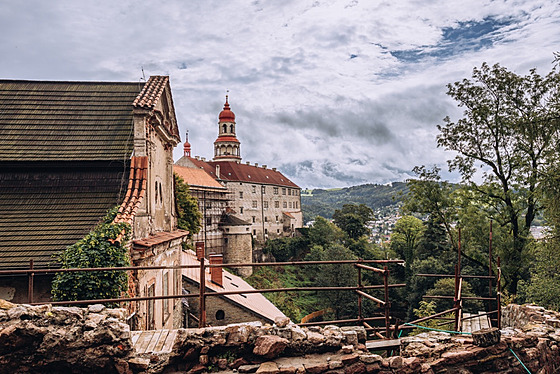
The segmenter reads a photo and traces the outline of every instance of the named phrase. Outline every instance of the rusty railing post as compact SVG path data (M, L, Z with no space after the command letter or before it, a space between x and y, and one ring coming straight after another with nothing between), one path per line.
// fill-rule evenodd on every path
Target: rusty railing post
M460 320L459 322L460 317L459 312L459 264L455 264L455 295L454 299L455 317L455 331L459 331L459 326Z
M489 276L491 277L492 275L492 243L493 235L492 220L490 220L489 244ZM492 294L492 280L493 279L489 278L489 295L491 298Z
M362 296L358 292L358 318L361 322L363 319L362 300ZM358 286L361 291L363 287L362 282L362 274L361 269L362 268L358 267ZM362 258L358 258L358 263L362 262Z
M28 276L28 302L29 304L33 303L34 279L34 273L29 271ZM29 269L33 271L34 265L34 260L30 258L29 263Z
M497 319L498 329L501 329L501 269L500 258L498 255L497 262L497 269L498 273L497 286L497 311L498 311L497 315Z
M389 290L388 283L389 271L387 266L384 266L384 289L385 313L386 339L390 338L390 319L389 315L390 311Z
M458 262L459 276L461 272L461 227L459 227L458 230Z
M205 282L206 284L205 277L205 260L203 256L200 260L200 275L199 306L199 328L206 327L206 316L205 295Z

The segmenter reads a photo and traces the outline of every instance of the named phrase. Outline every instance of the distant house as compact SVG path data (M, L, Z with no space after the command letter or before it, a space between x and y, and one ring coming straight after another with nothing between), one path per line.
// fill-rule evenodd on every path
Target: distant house
M206 323L212 326L220 326L235 323L254 321L273 324L276 317L286 317L279 309L260 293L248 293L246 294L238 294L215 296L208 296L206 304ZM255 289L240 277L217 267L211 267L205 273L206 293L225 291L250 291ZM198 294L200 285L200 270L196 268L183 269L183 288L189 293ZM188 327L198 327L199 306L198 298L189 298L187 310ZM195 253L191 250L183 252L183 265L196 265L200 263ZM220 263L221 255L211 256L210 260L205 260L206 264L213 263Z
M35 268L55 268L59 266L53 256L80 239L94 227L111 207L120 206L116 221L130 223L133 229L130 252L133 265L178 265L181 260L181 244L188 232L176 229L172 150L180 141L168 76L153 76L146 82L118 83L96 82L64 82L0 80L0 270L28 268L32 259ZM139 303L130 307L135 329L171 328L178 323L178 301L158 300ZM181 271L139 270L130 273L132 295L141 296L181 293ZM27 278L15 276L1 279L0 297L16 302L27 302ZM49 301L51 276L36 276L34 301Z

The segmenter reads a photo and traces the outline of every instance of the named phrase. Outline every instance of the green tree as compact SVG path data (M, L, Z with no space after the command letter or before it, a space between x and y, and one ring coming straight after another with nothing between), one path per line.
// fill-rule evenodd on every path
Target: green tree
M317 216L313 225L308 231L308 237L311 245L319 245L325 247L325 246L341 242L343 238L344 234L341 229L323 217Z
M545 216L549 229L545 240L535 244L533 249L534 259L530 280L527 283L520 286L522 292L527 300L551 309L560 310L560 257L557 250L560 246L560 167L556 165L551 165L543 184L543 198L545 209Z
M124 267L130 265L129 253L126 245L130 238L130 225L126 223L112 223L117 213L117 208L113 208L106 216L101 223L82 239L65 249L58 257L63 269L74 268ZM123 271L101 271L97 272L75 272L57 273L52 283L52 293L54 301L61 301L118 298L127 290L128 284L127 272Z
M491 67L484 63L480 68L474 68L471 80L467 79L448 85L448 94L465 108L462 118L454 122L447 116L443 126L438 126L440 133L437 138L438 146L458 153L449 163L450 170L456 170L462 175L463 181L471 186L494 219L509 229L512 241L511 248L504 248L502 255L507 271L503 271L508 290L513 294L517 294L517 286L526 265L522 259L526 250L529 228L541 206L538 194L543 169L558 159L558 139L560 123L560 76L555 65L547 76L540 76L534 68L527 76L520 76L497 64ZM480 185L474 184L475 175L480 176L484 182Z
M415 257L416 248L422 236L424 230L424 226L421 220L412 216L402 216L396 223L393 231L391 235L391 247L397 254L401 258L405 260L405 265L408 273L410 274L410 268Z
M174 173L174 182L177 217L177 228L189 231L189 238L200 231L202 216L198 208L198 201L189 192L189 187L178 174Z
M363 204L358 205L352 204L344 204L341 210L337 209L333 215L333 222L348 235L350 239L356 240L365 235L368 234L369 230L366 226L366 222L373 220L374 216L372 209Z

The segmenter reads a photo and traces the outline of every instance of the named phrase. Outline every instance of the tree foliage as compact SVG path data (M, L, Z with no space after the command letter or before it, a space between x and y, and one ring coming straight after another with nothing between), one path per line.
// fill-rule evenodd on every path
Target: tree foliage
M58 259L63 269L74 268L119 267L125 267L130 265L129 253L126 245L130 238L130 225L126 223L113 224L112 222L117 213L117 208L113 208L106 216L101 223L83 238L59 254ZM75 272L57 273L52 284L53 301L61 301L118 298L127 290L127 273L123 271L100 271L98 272Z
M555 67L547 76L540 76L534 68L527 76L520 76L497 64L491 67L484 63L480 68L474 68L471 80L467 79L448 85L448 94L465 108L463 117L454 122L447 116L444 121L445 125L439 127L438 146L456 152L455 158L449 162L450 170L457 170L462 176L464 182L469 184L491 216L502 225L507 226L510 231L512 241L510 250L503 253L504 264L510 268L506 276L509 291L515 294L520 277L525 268L523 257L526 250L529 228L541 206L538 193L540 186L542 173L546 166L559 158L557 146L560 126L560 75ZM474 181L479 174L483 183L477 186Z
M368 234L369 230L366 225L367 222L374 219L373 210L365 205L363 204L358 205L352 204L345 204L341 209L337 209L333 215L333 222L348 235L349 239L357 240L364 235Z
M198 200L189 194L189 187L178 174L174 173L174 182L177 217L177 228L189 231L189 238L200 231L202 216L198 208Z

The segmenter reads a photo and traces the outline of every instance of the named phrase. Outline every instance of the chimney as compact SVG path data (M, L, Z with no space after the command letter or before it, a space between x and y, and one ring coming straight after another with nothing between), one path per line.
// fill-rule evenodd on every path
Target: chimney
M201 157L202 162L203 161L206 161L205 157Z
M196 252L197 260L200 260L205 257L205 253L204 242L202 241L197 241L195 245L196 245Z
M263 164L262 167L263 169L267 169L267 165Z
M201 158L199 156L195 156L195 159L198 160Z
M255 163L255 167L258 167L258 163Z
M246 165L250 165L250 161L248 161L247 160Z
M222 287L223 287L222 276L222 268L220 267L211 267L210 269L211 277L211 281L216 284ZM223 262L223 255L221 254L212 254L209 259L210 261L210 265L215 265L222 264Z
M271 169L274 171L276 171L278 169L274 167L274 168Z
M215 172L216 178L220 178L220 165L216 165L216 169Z

